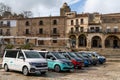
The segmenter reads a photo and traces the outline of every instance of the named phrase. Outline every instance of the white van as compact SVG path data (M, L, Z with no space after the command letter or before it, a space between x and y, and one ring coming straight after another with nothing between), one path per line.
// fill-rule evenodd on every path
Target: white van
M40 72L41 74L45 74L48 70L47 62L46 59L43 58L37 51L33 50L5 50L3 58L2 67L6 71L12 70L19 71L23 72L24 75L28 75L29 73L33 73Z

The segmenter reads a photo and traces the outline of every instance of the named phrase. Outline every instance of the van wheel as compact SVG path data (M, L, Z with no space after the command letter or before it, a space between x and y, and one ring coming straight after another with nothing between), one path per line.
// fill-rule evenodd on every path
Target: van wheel
M4 69L7 73L9 70L8 65L6 63L4 66Z
M56 65L54 68L54 69L56 72L60 72L61 70L59 65Z
M29 72L27 67L23 67L23 70L22 71L25 76L26 76L30 73Z

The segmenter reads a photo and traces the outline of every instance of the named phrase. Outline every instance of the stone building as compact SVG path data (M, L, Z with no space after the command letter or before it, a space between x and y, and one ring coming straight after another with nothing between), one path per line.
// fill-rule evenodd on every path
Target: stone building
M60 9L60 16L56 16L40 17L29 18L25 18L21 15L11 15L13 14L8 15L8 12L6 15L8 16L5 18L1 18L0 21L0 33L1 43L12 44L13 44L18 47L19 46L24 44L31 43L36 47L33 48L41 50L58 50L75 49L76 50L85 49L83 50L95 48L99 49L112 48L119 48L120 46L120 13L105 14L93 13L84 13L78 14L74 11L71 11L71 10L67 3L64 3L62 7Z

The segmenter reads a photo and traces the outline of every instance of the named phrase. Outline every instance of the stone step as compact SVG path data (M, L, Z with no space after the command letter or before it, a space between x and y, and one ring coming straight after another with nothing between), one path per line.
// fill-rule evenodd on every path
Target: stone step
M107 58L107 61L110 62L120 62L120 58Z
M120 60L107 60L107 62L120 62Z
M120 56L104 56L107 58L120 58Z

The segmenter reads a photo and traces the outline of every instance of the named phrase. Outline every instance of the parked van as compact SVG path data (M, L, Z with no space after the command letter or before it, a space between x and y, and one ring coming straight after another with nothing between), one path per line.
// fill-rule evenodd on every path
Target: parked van
M5 71L13 70L23 72L24 75L28 75L30 73L36 73L38 72L42 74L45 74L47 71L48 70L46 58L45 60L37 51L31 50L5 50L3 58L2 67L3 67Z
M73 71L74 67L71 61L67 59L62 55L57 52L49 52L45 54L45 58L47 59L48 64L48 68L56 71L56 72L65 71ZM41 53L40 52L40 54L41 54Z

